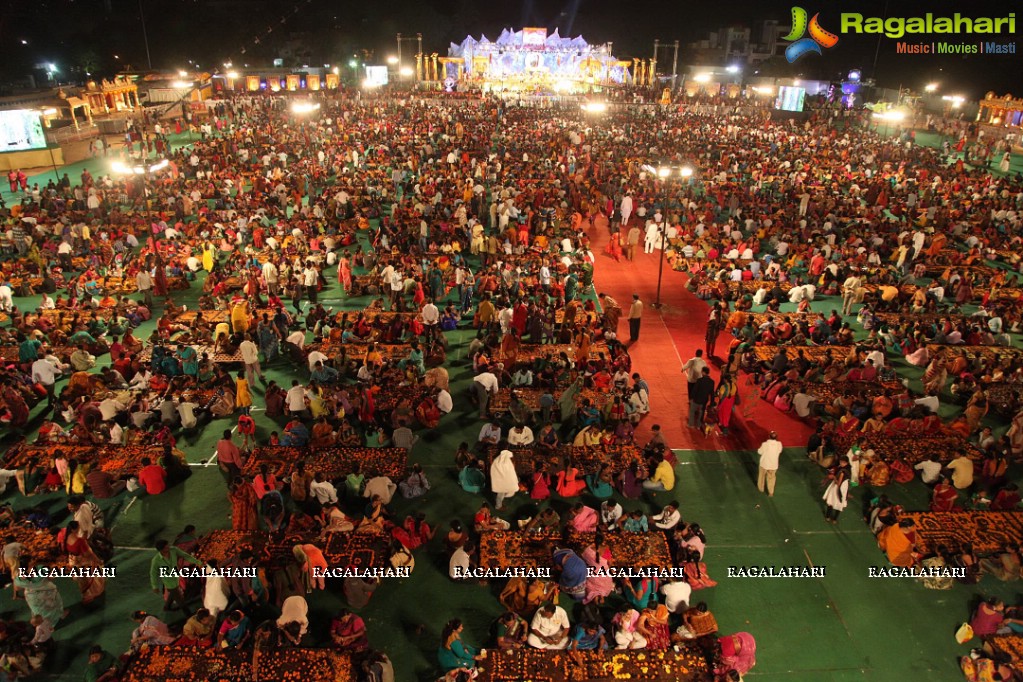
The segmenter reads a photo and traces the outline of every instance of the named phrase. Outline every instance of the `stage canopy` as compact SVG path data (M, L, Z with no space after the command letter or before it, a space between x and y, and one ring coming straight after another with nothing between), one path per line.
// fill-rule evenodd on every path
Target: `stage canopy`
M475 82L486 88L497 90L547 89L562 92L586 91L604 85L632 83L633 61L619 61L611 53L611 44L591 45L580 36L573 38L561 37L556 29L549 35L546 28L524 28L518 32L507 28L493 41L484 35L477 39L469 35L461 44L450 43L447 59L440 60L443 64L443 79Z

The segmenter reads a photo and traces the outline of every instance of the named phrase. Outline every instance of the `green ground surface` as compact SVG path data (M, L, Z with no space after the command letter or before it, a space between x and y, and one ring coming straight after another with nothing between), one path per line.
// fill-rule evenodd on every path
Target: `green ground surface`
M989 581L938 593L911 581L869 579L867 567L887 564L858 513L864 491L858 489L836 528L823 522L820 498L822 473L799 449L788 449L783 456L776 497L769 500L755 490L756 455L752 452L687 451L679 453L678 489L624 505L652 511L670 499L679 499L685 520L700 522L708 537L706 561L718 586L693 595L710 603L723 632L747 630L758 639L758 663L746 679L800 681L961 680L955 658L968 650L955 644L952 632L968 615L968 602L983 592L1015 600L1015 588ZM216 466L193 466L193 476L181 486L125 508L125 500L103 501L118 549L111 564L117 567L117 578L109 580L104 604L87 610L80 605L75 585L61 580L60 589L72 613L56 631L57 648L47 666L50 679L80 679L87 646L98 642L114 653L124 651L133 625L128 614L139 607L159 613L161 600L148 589L148 567L153 539L173 537L188 522L201 531L230 527L225 483ZM446 556L437 539L416 555L416 567L411 579L385 582L362 613L368 624L371 645L389 652L401 682L435 679L438 637L445 620L459 616L466 624L465 640L478 645L488 644L490 625L501 610L496 598L500 585L451 584L446 575ZM430 521L443 527L454 517L469 522L481 499L458 488L451 457L459 441L474 441L480 425L465 393L471 375L464 351L473 332L461 329L449 334L449 362L455 408L434 432L424 433L410 460L422 463L434 487L426 496L410 502L396 496L393 506L398 517L414 509L424 511ZM818 579L757 579L727 578L728 565L826 566L826 576ZM328 590L311 597L311 632L315 644L322 644L329 619L343 604L339 584L328 583ZM208 461L221 431L236 422L227 419L212 422L203 432L178 442L194 465ZM885 492L910 509L926 509L927 492L915 481L907 486L892 484ZM342 300L332 275L330 288L319 297L336 308L360 309L369 299ZM280 382L307 375L281 360L267 368L267 376ZM55 494L29 499L7 496L17 507L40 503L59 510L64 498ZM28 617L24 602L12 602L6 589L0 601L2 614ZM257 411L258 438L280 427ZM196 306L199 285L183 295L175 294L175 302ZM510 516L526 509L528 502L520 497L510 502ZM838 298L817 300L814 309L829 310L838 305ZM553 501L560 513L570 505L566 500ZM145 339L154 324L150 321L138 335ZM17 299L22 308L36 304L32 299ZM262 405L257 385L255 403Z

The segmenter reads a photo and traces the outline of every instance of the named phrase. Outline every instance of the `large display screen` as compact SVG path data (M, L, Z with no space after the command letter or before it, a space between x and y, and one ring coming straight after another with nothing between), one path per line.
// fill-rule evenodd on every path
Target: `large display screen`
M370 87L376 87L388 85L388 66L365 66L366 76L366 85Z
M0 112L0 151L16 151L47 148L47 144L42 124L40 113L34 110L9 110Z
M779 88L775 104L775 108L780 110L798 112L803 112L806 88L783 86Z

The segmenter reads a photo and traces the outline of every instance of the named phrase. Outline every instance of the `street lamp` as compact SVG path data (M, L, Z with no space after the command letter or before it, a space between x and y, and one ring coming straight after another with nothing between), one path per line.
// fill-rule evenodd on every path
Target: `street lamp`
M931 82L926 85L924 89L926 93L931 93L935 92L938 88L939 84L935 82Z
M400 62L397 56L392 55L387 57L387 64L392 65L396 65Z
M653 166L648 164L641 166L644 170L654 175L661 180L664 193L663 212L661 226L661 239L656 296L653 308L661 308L661 290L663 271L664 255L667 243L666 230L668 218L668 208L669 196L667 180L674 176L677 176L688 182L694 174L694 169L687 165L679 167L664 165Z
M880 121L884 121L885 127L885 135L889 135L889 124L903 121L906 116L905 112L900 110L893 109L881 112L876 112L873 114L873 118Z
M596 101L590 102L581 105L581 109L586 113L593 114L601 114L606 112L608 107L605 102Z
M320 103L308 101L295 101L291 106L292 112L296 114L305 114L312 113L320 109Z

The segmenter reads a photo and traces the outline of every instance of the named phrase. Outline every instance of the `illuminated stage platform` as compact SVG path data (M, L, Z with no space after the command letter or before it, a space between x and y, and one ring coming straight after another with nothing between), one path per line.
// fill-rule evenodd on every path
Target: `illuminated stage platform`
M497 39L492 41L484 35L477 39L469 36L460 44L450 43L447 57L432 56L419 66L423 80L442 81L447 89L471 87L492 91L510 90L523 91L585 92L605 86L647 84L653 78L653 60L619 60L612 55L612 43L591 45L581 37L569 38L561 37L556 30L550 35L545 28L525 28L519 31L503 30Z

